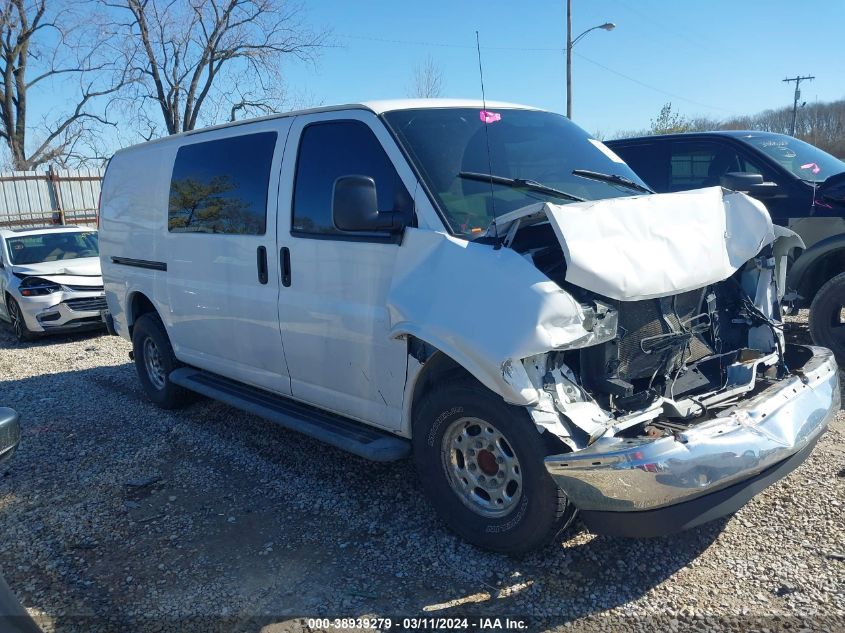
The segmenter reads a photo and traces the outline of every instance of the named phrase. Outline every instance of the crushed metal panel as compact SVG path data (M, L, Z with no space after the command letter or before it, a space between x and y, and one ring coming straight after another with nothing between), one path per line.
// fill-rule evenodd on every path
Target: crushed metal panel
M634 301L678 294L726 279L774 239L773 224L763 204L741 193L727 192L718 186L686 192L617 198L560 205L546 204L546 213L563 248L567 264L566 281L575 285L617 300Z
M489 388L515 404L534 404L538 394L529 380L521 363L511 361L562 347L591 335L583 326L584 314L577 301L544 275L522 256L510 249L474 243L435 232L410 228L406 230L387 299L392 336L412 335L436 347L457 362Z

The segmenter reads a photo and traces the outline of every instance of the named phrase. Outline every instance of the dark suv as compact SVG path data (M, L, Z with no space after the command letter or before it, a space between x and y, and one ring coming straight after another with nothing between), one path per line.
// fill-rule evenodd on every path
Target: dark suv
M845 163L814 146L790 136L757 131L721 131L653 136L614 140L606 143L657 192L672 192L711 186L721 186L747 193L765 203L775 223L789 227L800 235L805 244L806 250L795 252L788 278L789 298L797 305L810 306L810 331L816 343L832 349L841 363L845 361Z

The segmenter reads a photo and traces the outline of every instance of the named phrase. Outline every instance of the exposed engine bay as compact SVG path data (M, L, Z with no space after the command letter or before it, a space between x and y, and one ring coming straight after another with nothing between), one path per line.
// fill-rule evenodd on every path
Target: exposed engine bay
M535 423L551 431L576 451L608 433L621 437L657 437L675 434L727 411L740 400L778 381L789 371L784 358L784 340L779 319L777 259L770 243L728 278L699 288L659 297L629 301L610 298L567 282L567 261L561 243L555 239L552 227L538 217L508 234L505 244L529 259L544 274L579 301L584 314L584 328L597 334L598 344L523 358L523 364L541 399L531 411Z

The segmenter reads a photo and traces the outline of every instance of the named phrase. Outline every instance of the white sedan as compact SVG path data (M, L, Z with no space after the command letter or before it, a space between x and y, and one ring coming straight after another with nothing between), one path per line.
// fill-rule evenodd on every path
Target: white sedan
M101 312L106 309L100 265L97 230L77 227L62 226L19 230L0 230L0 319L9 322L19 341L32 340L40 334L89 327L103 327Z

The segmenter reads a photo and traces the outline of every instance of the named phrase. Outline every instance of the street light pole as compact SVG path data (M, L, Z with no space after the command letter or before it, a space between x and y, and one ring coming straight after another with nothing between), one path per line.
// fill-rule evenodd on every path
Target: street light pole
M567 23L566 60L566 78L567 106L566 110L568 119L572 117L572 48L578 41L591 31L599 29L610 31L614 29L616 24L609 22L589 28L573 39L572 36L572 21L571 16L572 0L567 0Z
M566 109L566 115L571 121L572 115L572 75L571 56L573 43L572 40L572 25L571 16L572 0L567 0L567 34L566 57L566 90L567 94Z

